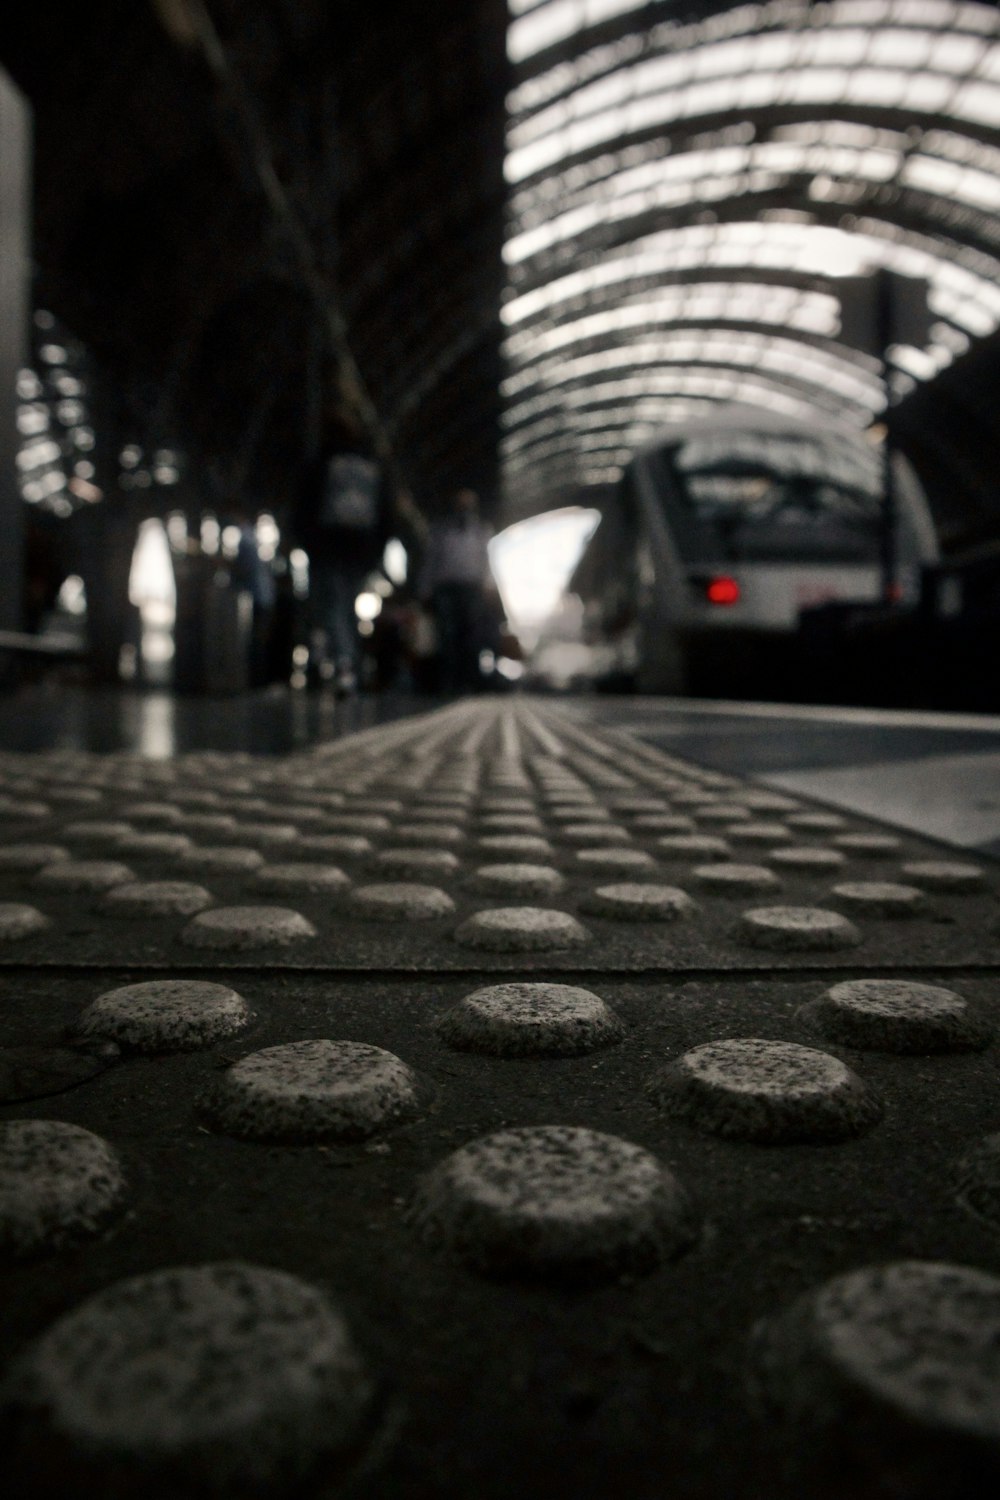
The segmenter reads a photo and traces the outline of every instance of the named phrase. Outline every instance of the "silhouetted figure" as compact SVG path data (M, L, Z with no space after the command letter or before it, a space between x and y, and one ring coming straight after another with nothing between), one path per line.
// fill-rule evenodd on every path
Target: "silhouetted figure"
M359 419L352 413L335 408L329 423L326 438L317 461L308 473L300 501L295 531L310 560L310 611L313 664L320 681L332 681L339 693L347 695L358 687L361 652L354 604L370 572L377 566L388 537L392 500L382 467L374 456Z
M487 548L492 532L479 516L479 500L476 492L466 487L455 492L444 515L433 522L429 528L420 578L420 596L430 605L437 629L440 661L440 687L445 694L476 690L480 684L479 656L484 644L487 590L493 588Z

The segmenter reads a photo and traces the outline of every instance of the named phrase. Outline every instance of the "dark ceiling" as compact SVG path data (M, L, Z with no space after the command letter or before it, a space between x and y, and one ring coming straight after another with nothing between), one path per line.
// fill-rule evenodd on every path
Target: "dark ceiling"
M325 396L340 392L361 406L424 506L453 484L472 481L490 495L496 491L506 7L503 0L441 0L433 15L413 0L389 0L374 8L315 0L210 0L96 0L84 7L61 7L57 28L50 7L20 7L0 43L0 58L32 103L35 134L35 305L50 309L85 345L115 396L122 437L186 451L189 471L281 507L317 440Z

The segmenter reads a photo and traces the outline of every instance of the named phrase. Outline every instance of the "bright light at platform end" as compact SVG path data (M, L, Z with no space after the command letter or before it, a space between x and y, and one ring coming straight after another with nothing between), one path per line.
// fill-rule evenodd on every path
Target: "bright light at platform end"
M490 544L490 561L510 626L530 650L540 629L556 608L576 565L600 518L598 510L579 507L566 507L516 523L497 535Z

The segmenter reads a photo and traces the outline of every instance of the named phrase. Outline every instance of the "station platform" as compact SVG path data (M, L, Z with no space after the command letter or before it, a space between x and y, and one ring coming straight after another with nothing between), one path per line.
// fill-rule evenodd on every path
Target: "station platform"
M980 1500L1000 1479L1000 1107L998 1103L1000 720L651 699L509 697L452 704L177 706L138 696L124 711L33 705L0 728L0 1235L5 1283L0 1430L17 1496L271 1496L457 1500L635 1497Z

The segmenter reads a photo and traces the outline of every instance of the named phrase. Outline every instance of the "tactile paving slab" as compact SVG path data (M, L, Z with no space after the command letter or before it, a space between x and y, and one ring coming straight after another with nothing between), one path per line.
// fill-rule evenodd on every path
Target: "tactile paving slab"
M872 916L831 896L846 881L912 885L901 865L963 863L948 850L737 781L590 728L548 705L473 703L277 762L216 755L157 765L126 757L3 757L0 900L34 905L51 925L0 945L0 1119L61 1122L102 1142L124 1185L110 1184L117 1211L5 1264L3 1434L20 1496L93 1491L123 1496L475 1497L766 1497L980 1499L1000 1477L1000 1241L990 1212L1000 1003L994 872L919 886L927 901L904 916ZM219 907L291 908L316 927L316 938L221 950L185 945L186 917L109 916L102 892L43 887L19 846L62 846L68 859L116 860L114 837L82 847L64 834L83 806L56 793L90 791L86 820L179 830L178 817L234 817L230 843L284 864L315 859L344 869L351 885L262 895L250 872L183 875L157 851L123 858L139 880L197 879ZM780 822L779 843L733 844L732 863L780 870L780 895L696 881L689 861L660 861L655 816L691 818L697 830ZM566 877L557 897L486 896L466 882L497 855L478 843L506 805L539 821L551 851L529 857ZM567 950L464 948L454 931L478 911L530 906L567 913L591 938ZM858 926L861 942L840 949L753 946L736 935L743 916L765 906L828 909ZM386 878L375 857L415 823L437 831L459 865ZM454 912L360 915L350 896L359 885L428 885L452 898ZM651 919L587 911L594 890L638 883L672 886L690 897ZM828 848L847 833L890 839L821 873L789 875L768 859L770 848ZM578 848L648 851L652 873L578 872ZM163 1302L182 1308L185 1359L205 1380L179 1375ZM625 840L575 845L560 830L603 823L625 830ZM225 1001L233 1025L191 1025L198 994ZM316 854L309 839L367 839L362 850ZM0 1198L32 1164L21 1150L7 1175L0 1155ZM249 838L271 813L295 841ZM365 833L332 828L337 819L385 819ZM225 1370L248 1385L238 1415ZM130 985L138 985L134 1026L122 1021Z

